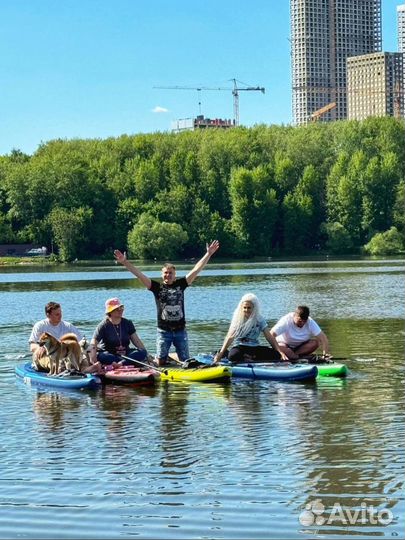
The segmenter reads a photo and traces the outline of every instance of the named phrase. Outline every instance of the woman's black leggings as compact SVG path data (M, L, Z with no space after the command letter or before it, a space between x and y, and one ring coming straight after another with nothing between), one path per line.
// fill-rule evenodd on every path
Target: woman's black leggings
M279 361L281 358L279 353L275 350L269 347L265 346L250 346L238 345L230 349L228 355L228 360L233 363L260 362L270 362Z

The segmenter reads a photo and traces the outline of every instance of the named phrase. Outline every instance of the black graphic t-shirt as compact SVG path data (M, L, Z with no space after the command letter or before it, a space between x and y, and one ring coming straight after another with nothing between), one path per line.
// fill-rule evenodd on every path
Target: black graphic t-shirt
M157 308L157 324L159 329L170 331L175 331L184 329L185 325L184 294L184 290L189 286L185 277L177 279L170 285L151 280L151 291L154 295Z

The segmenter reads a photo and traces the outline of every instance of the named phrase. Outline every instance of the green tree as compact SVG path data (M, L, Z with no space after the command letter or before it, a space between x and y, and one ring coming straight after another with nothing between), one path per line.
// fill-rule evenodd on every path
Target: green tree
M326 223L322 225L322 229L323 233L327 235L326 247L331 253L336 254L341 254L351 252L353 249L353 243L349 233L342 224L337 222L331 223Z
M160 169L159 164L155 158L148 160L144 160L140 162L135 173L135 194L140 201L145 203L153 199L157 192L164 187L168 186L162 186Z
M338 196L340 181L345 176L347 169L350 157L347 152L339 152L336 159L331 168L326 180L326 201L327 221L333 223L339 221L341 210Z
M154 200L150 201L146 206L150 213L158 217L160 221L175 222L185 224L189 223L195 207L195 200L193 190L187 189L187 186L177 184L168 190L163 190L157 193Z
M296 195L303 213L304 227L302 231L306 228L306 232L302 235L302 243L307 249L311 249L316 246L320 246L321 240L321 232L320 227L326 216L325 203L326 196L325 193L325 182L313 164L306 166L294 192Z
M231 222L221 217L218 211L211 211L207 203L201 199L197 198L194 203L191 219L188 230L189 239L187 245L187 252L191 255L198 255L201 251L201 246L204 246L206 242L209 242L214 239L218 239L220 243L222 256L230 256L235 254L235 243L231 228Z
M15 240L14 234L11 226L4 215L0 214L0 244L4 244L11 243Z
M183 186L192 186L199 182L199 170L197 158L195 152L190 151L185 144L181 144L185 139L180 140L180 148L173 153L169 160L168 167L169 165L170 177L171 181L174 185L179 184Z
M371 240L364 246L364 251L372 255L393 255L398 254L404 251L404 238L394 226L387 231L375 234Z
M393 209L396 197L396 192L400 177L400 167L396 156L392 152L388 152L381 157L373 157L369 162L367 166L364 178L364 188L362 204L362 226L366 237L370 238L376 231L379 232L386 230L393 221Z
M142 214L139 219L138 222L128 234L128 245L131 255L136 258L153 259L174 259L180 254L183 246L187 241L188 237L187 234L179 224L175 223L160 222L154 217L148 214Z
M231 215L231 209L229 197L228 188L232 170L243 165L248 161L249 155L249 149L246 144L247 132L244 128L232 130L207 130L203 133L195 133L200 141L198 156L198 162L200 173L200 180L197 186L199 196L206 201L212 211L218 211L222 217L228 219Z
M405 239L405 210L404 212L405 206L405 181L401 180L397 187L396 192L396 196L393 211L393 220L394 224L399 231L401 231Z
M365 173L368 161L364 151L357 151L347 161L344 155L340 157L338 166L328 180L328 210L330 222L339 222L349 234L352 241L355 246L361 246L363 237L362 217L362 207L365 179Z
M233 171L230 184L230 192L232 208L232 227L236 237L240 243L240 248L248 255L260 254L262 256L267 256L271 253L278 213L278 205L276 191L272 188L273 182L271 169L262 166L250 171L244 168L240 168Z
M284 249L289 253L299 253L313 247L314 241L314 232L312 229L312 225L314 213L314 207L312 199L309 195L300 193L299 190L295 190L294 193L288 193L285 197L282 205L283 211L284 235Z
M360 248L377 232L387 231L393 226L405 234L404 201L405 124L395 118L371 118L362 122L352 121L313 124L306 126L259 126L226 130L200 130L180 134L158 133L84 140L55 140L42 144L31 157L16 150L0 158L0 210L4 238L20 242L29 241L48 246L52 238L48 217L56 207L68 211L83 208L92 210L87 230L78 248L90 255L103 254L115 245L123 246L142 213L150 214L157 221L181 225L188 237L178 254L195 254L197 245L209 238L220 237L222 245L221 252L236 256L266 255L299 246L305 251L330 239L322 222L330 225L331 236L342 239L334 243L334 250L340 244L343 250Z
M296 185L298 181L296 168L291 158L285 156L285 154L279 151L277 152L275 157L274 172L274 177L277 188L282 196L293 190Z
M49 214L48 219L52 232L55 244L58 248L59 252L59 256L62 261L70 261L82 254L80 248L80 244L85 238L85 234L92 216L92 209L82 207L75 210L56 207Z

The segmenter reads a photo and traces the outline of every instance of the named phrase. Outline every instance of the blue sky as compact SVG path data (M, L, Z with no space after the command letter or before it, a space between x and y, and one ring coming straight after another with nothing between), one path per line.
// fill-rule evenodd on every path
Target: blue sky
M265 87L267 92L240 92L240 124L250 126L256 123L275 124L291 122L291 97L289 0L171 0L7 0L0 0L0 155L8 154L13 148L32 154L42 142L57 138L97 138L169 130L172 119L195 117L200 112L210 118L233 118L233 100L231 91L163 90L154 86L231 87L233 78L248 85ZM383 0L383 50L397 51L396 8L401 0Z

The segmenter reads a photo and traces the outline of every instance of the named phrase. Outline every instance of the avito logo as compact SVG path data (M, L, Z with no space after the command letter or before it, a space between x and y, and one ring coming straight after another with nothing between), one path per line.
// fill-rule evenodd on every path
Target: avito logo
M376 525L389 525L393 520L393 515L391 511L387 509L378 510L374 506L361 502L360 508L354 509L345 508L339 503L334 503L330 511L325 514L325 507L319 499L305 505L305 509L301 513L299 517L300 522L303 526L307 526L318 525L316 526L341 524L344 525L357 525L361 524Z
M305 505L305 510L300 514L299 519L300 523L305 526L310 526L315 524L318 525L323 525L326 520L322 515L325 509L324 505L318 500L316 500Z

